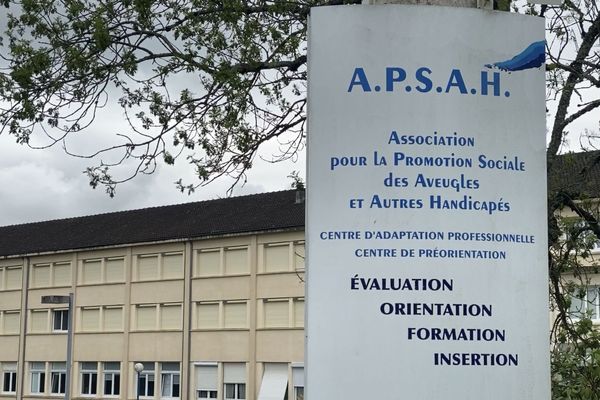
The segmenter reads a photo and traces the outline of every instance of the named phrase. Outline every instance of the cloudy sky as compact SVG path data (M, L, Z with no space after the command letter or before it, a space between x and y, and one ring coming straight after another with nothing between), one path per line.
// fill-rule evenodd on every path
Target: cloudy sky
M176 162L175 166L160 165L157 171L152 175L140 176L119 186L115 198L110 198L100 186L94 190L89 186L87 177L82 173L90 161L67 156L59 147L42 150L35 150L16 144L13 137L3 134L0 139L0 226L123 210L225 197L231 181L223 179L197 191L191 195L183 194L176 189L174 182L180 178L186 178L190 183L193 178L192 172L185 162ZM237 195L280 190L289 188L292 181L287 177L291 171L299 170L304 175L304 154L300 154L298 161L275 164L264 162L257 162L248 176L248 182L243 186L236 187L233 194ZM99 118L94 128L81 139L97 147L104 142L101 131L113 133L108 128L115 128L122 120L117 109L116 115ZM277 143L273 143L261 153L266 159L277 150Z

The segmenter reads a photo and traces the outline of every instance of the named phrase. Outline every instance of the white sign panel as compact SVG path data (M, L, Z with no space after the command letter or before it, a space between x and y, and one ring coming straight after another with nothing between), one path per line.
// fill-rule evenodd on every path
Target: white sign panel
M387 5L371 6L317 7L311 11L309 43L309 105L307 343L307 395L309 399L528 400L549 399L549 321L547 288L544 63L544 20L539 18L462 8Z

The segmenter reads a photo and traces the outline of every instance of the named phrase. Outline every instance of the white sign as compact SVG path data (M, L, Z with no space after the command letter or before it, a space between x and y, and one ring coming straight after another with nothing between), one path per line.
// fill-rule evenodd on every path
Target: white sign
M549 318L547 289L544 56L544 20L540 18L462 8L390 5L321 7L312 9L309 34L308 239L307 324L307 399L530 400L549 399Z
M530 0L532 1L528 1L528 3L533 4L539 4L544 5L557 6L562 5L563 1L564 0Z

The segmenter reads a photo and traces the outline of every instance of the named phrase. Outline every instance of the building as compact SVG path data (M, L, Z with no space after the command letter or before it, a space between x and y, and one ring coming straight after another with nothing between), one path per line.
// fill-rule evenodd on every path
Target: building
M142 363L144 368L139 377L139 397L145 399L255 399L260 391L291 399L303 399L304 295L304 192L283 191L271 193L4 227L0 231L0 398L38 399L63 397L66 389L66 361L68 310L66 304L42 304L42 296L74 295L71 398L137 398L135 363Z
M304 192L283 191L271 193L11 226L0 227L0 399L54 399L63 397L66 389L66 360L68 312L65 304L42 304L42 296L74 295L73 344L71 395L76 399L134 399L138 394L135 364L142 363L144 368L139 377L139 396L143 399L257 399L260 393L293 400L303 400L304 297ZM600 151L560 157L558 172L549 178L550 198L555 198L557 190L573 198L600 198L599 168ZM600 308L600 300L576 303ZM593 279L592 290L600 291L600 279Z

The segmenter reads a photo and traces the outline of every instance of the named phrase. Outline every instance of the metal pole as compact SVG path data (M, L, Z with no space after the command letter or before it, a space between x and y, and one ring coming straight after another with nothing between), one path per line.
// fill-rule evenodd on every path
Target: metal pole
M140 375L143 370L144 370L144 366L143 364L138 362L134 364L134 370L135 370L137 374L136 391L136 399L139 400L139 399L140 393L139 395L140 389ZM147 395L147 393L144 394Z
M65 400L69 400L70 398L71 375L72 353L73 320L74 318L73 311L73 293L69 293L68 310L68 317L67 348L66 371L65 394Z

